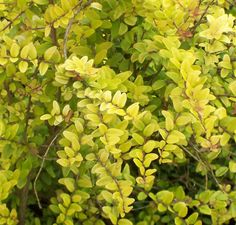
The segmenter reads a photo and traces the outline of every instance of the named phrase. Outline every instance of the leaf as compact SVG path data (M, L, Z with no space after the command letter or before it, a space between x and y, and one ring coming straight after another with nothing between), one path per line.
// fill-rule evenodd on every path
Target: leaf
M45 114L41 116L40 119L41 120L48 120L52 118L51 114Z
M126 219L121 219L118 221L118 225L133 225L133 224L130 220Z
M65 185L68 190L68 191L73 192L75 189L75 180L72 178L62 178L58 180L59 183Z
M53 107L51 113L51 115L56 115L60 114L60 107L57 101L55 99L53 102Z
M174 205L173 209L177 212L178 212L178 216L183 217L185 217L187 215L188 211L188 209L185 203L183 202L179 202L175 204Z
M236 95L236 81L234 81L229 84L229 88L234 95L235 97Z
M19 64L19 69L21 73L25 73L27 71L28 67L28 63L25 61L21 61Z
M27 59L28 57L28 55L30 50L29 45L27 45L23 47L21 51L20 56L22 59Z
M2 137L3 136L5 132L6 126L3 120L0 119L0 137Z
M172 202L174 198L174 196L173 192L167 191L163 190L165 191L159 191L156 195L156 197L166 205L170 205Z
M216 173L216 177L220 177L224 175L226 172L227 174L228 168L229 167L221 167L217 169L215 173Z
M17 5L20 9L24 9L24 8L26 5L27 1L23 0L17 0Z
M17 43L13 43L10 50L10 53L12 57L17 57L19 54L20 48L18 44Z
M209 205L201 205L203 206L199 206L199 209L201 213L207 215L211 215L211 209L207 206Z
M149 137L154 133L156 127L154 123L150 123L152 124L147 125L145 129L143 131L144 136Z
M168 134L167 141L166 139L167 143L172 144L178 143L179 141L179 137L178 136L174 134L170 134L169 136Z
M50 61L56 53L58 51L56 46L54 46L49 48L45 51L44 56L44 57L46 61Z
M144 138L140 135L136 133L133 133L132 136L135 141L140 145L142 145L144 142Z
M225 131L221 137L220 141L220 145L223 146L227 145L227 144L229 141L231 137L230 134L229 134L226 132Z
M137 197L138 200L141 201L145 200L147 197L147 195L143 192L139 192L138 196Z
M131 105L126 109L128 110L126 110L129 115L133 117L136 117L138 115L139 109L139 103L135 103Z
M192 213L186 220L188 224L195 224L195 223L197 220L199 214L196 212L194 213Z
M104 49L102 50L96 54L94 60L94 64L97 65L101 63L106 56L107 55L107 51L108 50Z
M102 9L102 5L101 4L97 2L93 2L90 6L90 7L101 11Z
M236 162L232 160L230 160L229 163L229 168L230 172L235 173L236 173Z
M137 18L138 17L132 16L127 16L129 17L125 17L124 21L127 25L134 26L136 24Z
M61 0L61 5L63 10L67 11L71 10L72 6L70 2L71 1L65 0Z
M191 122L191 117L189 116L179 116L176 120L176 124L179 126L184 126L190 122Z
M155 141L151 140L148 141L144 144L143 149L145 152L145 153L149 153L153 151L153 149L157 147L157 145Z
M143 163L146 168L148 168L150 166L151 162L157 159L158 159L158 155L154 153L150 153L146 155L144 159L144 162Z

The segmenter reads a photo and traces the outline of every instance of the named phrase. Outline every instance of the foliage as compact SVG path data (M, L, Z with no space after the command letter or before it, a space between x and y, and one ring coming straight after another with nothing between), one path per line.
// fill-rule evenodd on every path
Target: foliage
M236 219L236 154L234 150L236 141L236 62L236 8L231 0L98 0L0 0L1 19L0 24L0 158L0 224L29 224L102 225L106 224L123 225L148 225L161 224L192 225L211 224L215 225L235 223Z

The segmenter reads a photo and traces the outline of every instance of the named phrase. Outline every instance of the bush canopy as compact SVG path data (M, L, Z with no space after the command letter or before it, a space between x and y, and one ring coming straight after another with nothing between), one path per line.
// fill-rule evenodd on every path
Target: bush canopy
M0 220L0 224L15 225L57 225L216 225L236 223L236 22L236 9L235 0L32 0L0 0Z

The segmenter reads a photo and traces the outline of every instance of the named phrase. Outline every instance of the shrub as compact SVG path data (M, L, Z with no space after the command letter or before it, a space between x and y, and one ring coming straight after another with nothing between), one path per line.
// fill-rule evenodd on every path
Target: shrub
M1 0L0 47L0 147L0 224L29 224L102 225L106 224L123 225L148 225L161 224L192 225L211 224L215 225L235 223L236 217L236 193L235 189L236 159L235 145L236 137L236 59L236 10L233 0L103 0L94 1L86 0Z

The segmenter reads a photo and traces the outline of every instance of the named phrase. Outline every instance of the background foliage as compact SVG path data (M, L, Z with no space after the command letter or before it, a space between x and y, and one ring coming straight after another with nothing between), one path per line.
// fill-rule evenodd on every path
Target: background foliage
M123 225L136 225L172 224L180 225L223 224L235 224L236 216L236 192L235 188L236 170L236 79L236 10L234 0L96 0L0 0L0 166L0 224L29 224L102 225L106 224Z

